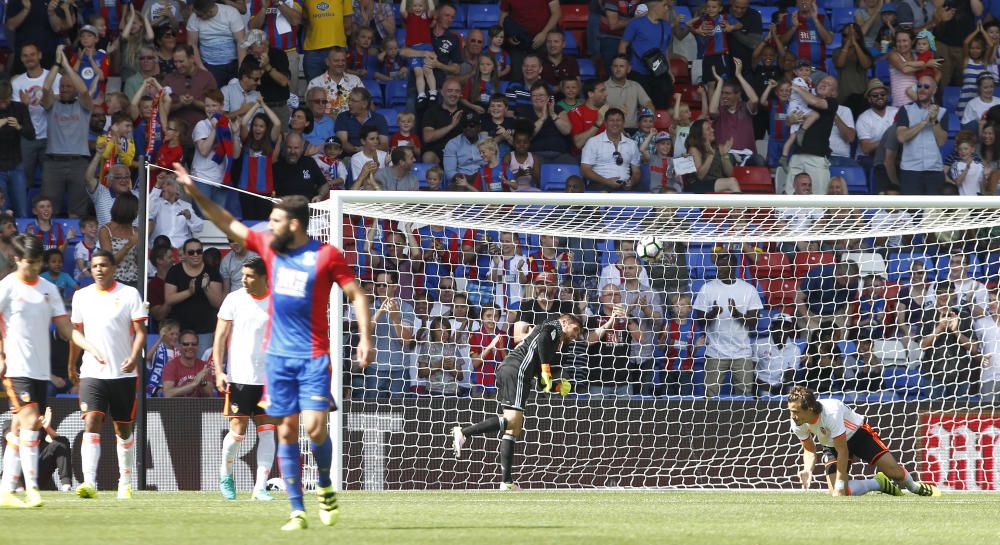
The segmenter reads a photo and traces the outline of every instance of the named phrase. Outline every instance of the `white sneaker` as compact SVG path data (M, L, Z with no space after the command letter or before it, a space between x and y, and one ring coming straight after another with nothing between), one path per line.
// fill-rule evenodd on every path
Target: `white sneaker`
M499 488L500 491L517 491L521 488L515 483L500 483Z
M462 432L461 426L456 426L452 428L453 444L453 448L454 454L456 458L461 458L461 452L463 447L466 440L465 436Z

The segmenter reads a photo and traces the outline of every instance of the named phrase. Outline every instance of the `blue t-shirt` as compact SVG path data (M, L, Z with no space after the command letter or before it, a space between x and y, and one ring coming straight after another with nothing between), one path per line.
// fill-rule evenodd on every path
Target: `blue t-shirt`
M361 147L360 134L361 129L366 126L374 126L378 131L381 136L389 136L387 121L384 116L376 112L370 112L368 117L364 122L360 122L348 110L339 114L334 125L334 132L346 131L349 143L357 147Z
M39 274L43 278L54 284L58 289L64 301L71 300L73 294L78 287L78 285L72 277L64 271L59 273L58 276L54 275L49 271L45 271Z
M322 146L327 139L335 135L334 122L329 116L324 115L319 119L314 121L313 131L302 135L308 144Z
M649 75L650 71L642 60L642 55L649 50L655 48L665 53L670 42L671 30L669 22L662 20L657 23L651 22L648 17L640 17L632 20L627 26L623 35L622 39L630 43L631 50L630 61L633 72L644 75Z

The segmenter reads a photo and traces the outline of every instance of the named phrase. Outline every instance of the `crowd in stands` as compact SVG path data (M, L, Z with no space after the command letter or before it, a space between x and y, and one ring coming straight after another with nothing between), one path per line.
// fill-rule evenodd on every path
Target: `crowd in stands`
M217 310L226 293L239 288L241 264L254 255L235 242L217 249L204 242L207 226L167 169L182 162L202 182L210 198L250 224L267 218L271 197L302 195L319 202L337 190L508 191L708 193L995 195L1000 177L1000 104L994 96L1000 58L1000 0L847 0L533 1L467 2L344 0L149 0L132 2L11 0L4 8L5 71L0 81L0 207L0 268L12 270L8 241L19 230L38 235L46 245L46 274L69 300L74 289L89 283L88 255L98 246L115 252L119 281L137 286L149 270L147 297L158 342L151 348L149 393L170 396L213 395L207 360ZM588 316L588 337L567 348L563 366L589 395L779 394L795 375L829 389L894 390L874 347L889 338L924 351L962 349L962 369L923 370L904 395L989 395L992 373L980 373L992 353L993 290L975 282L991 267L992 251L962 234L926 242L915 264L968 255L969 276L937 275L914 293L916 271L852 270L825 264L823 279L808 271L760 277L749 272L759 255L782 254L789 263L814 252L875 253L891 264L913 256L899 240L838 248L783 247L709 253L678 244L655 263L639 263L629 248L577 239L536 241L511 233L464 233L438 226L379 225L357 219L345 227L355 236L345 244L374 300L378 357L369 372L352 374L354 395L481 394L490 390L490 369L518 337L514 321L533 324L564 309ZM972 300L971 326L924 327L930 318ZM781 210L781 220L798 229L826 220L819 209ZM772 299L771 285L793 282L803 301ZM61 363L53 366L53 391L71 391ZM876 212L869 221L900 221ZM138 229L143 207L151 220Z

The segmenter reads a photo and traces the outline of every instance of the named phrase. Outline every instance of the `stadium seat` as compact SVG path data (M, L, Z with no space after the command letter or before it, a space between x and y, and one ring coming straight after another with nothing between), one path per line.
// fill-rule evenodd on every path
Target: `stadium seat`
M717 277L717 271L714 263L712 250L711 246L690 245L687 251L686 262L691 279L711 279Z
M471 5L467 6L468 12L468 19L467 27L474 28L484 29L499 24L500 9L498 4L483 4L479 5Z
M688 104L692 110L700 110L702 105L701 96L698 91L699 87L700 86L688 84L689 85L674 85L674 93L681 93L681 102ZM693 114L691 119L694 119Z
M654 120L654 127L659 130L664 131L668 130L672 122L669 110L656 110Z
M407 80L392 80L387 83L385 93L385 107L404 106L407 101L408 84Z
M773 20L774 14L778 13L778 8L775 6L755 6L755 9L761 14L762 26L765 30L769 27L769 25Z
M401 25L396 28L395 37L398 44L404 44L406 35L405 28Z
M674 58L669 60L674 77L674 84L682 84L686 85L691 84L690 63L684 59ZM671 104L672 102L672 96L671 98Z
M811 268L817 265L834 263L835 258L833 252L819 252L801 251L796 253L793 262L795 270L795 276L801 278L805 276Z
M434 164L426 163L415 163L413 166L413 172L419 180L421 188L426 188L426 174L427 170L431 168Z
M541 180L539 188L543 191L564 191L566 186L566 179L570 176L575 175L580 176L580 170L579 165L569 164L542 164L540 171Z
M467 27L468 15L469 6L457 3L452 5L456 8L456 13L451 25L453 28L463 28Z
M389 132L394 133L398 131L397 116L402 109L403 108L377 108L375 112L382 115L386 119Z
M790 306L795 304L795 297L798 287L798 283L793 279L781 278L779 279L770 279L758 280L758 285L763 289L765 296L765 303L772 308L781 308Z
M564 32L565 41L564 52L566 54L574 57L579 56L580 50L575 34Z
M942 106L949 112L956 112L961 92L961 86L944 86L942 93Z
M588 59L578 59L578 63L581 80L589 80L598 78L596 68L592 60Z
M945 115L945 119L946 121L945 125L947 130L949 139L952 139L959 132L960 128L960 118L956 115L954 111L948 111Z
M589 12L587 4L561 4L560 27L564 29L587 29Z
M887 280L894 282L901 282L905 283L909 281L911 268L914 261L919 260L924 261L925 269L929 265L924 255L907 252L896 252L888 254L887 267Z
M449 29L452 32L459 35L463 43L467 40L468 34L470 30L469 28L464 28L454 27Z
M854 0L825 0L823 3L825 8L828 10L835 9L845 9L854 7Z
M382 87L378 81L373 79L361 80L364 86L371 94L373 103L376 105L380 105L384 103Z
M586 31L584 30L567 30L565 33L567 37L567 42L571 36L577 45L578 51L577 55L579 58L588 54L587 46Z
M833 33L837 35L841 34L843 27L854 21L855 11L858 9L852 6L845 8L832 8L832 15Z
M840 176L844 178L847 184L849 193L854 194L869 194L869 189L867 179L863 168L859 166L843 166L839 167L832 167L830 171L831 176Z
M791 263L786 254L782 252L765 252L757 255L756 261L750 265L750 271L752 276L757 279L774 278L782 278L791 277L794 271Z
M943 160L953 153L955 146L955 142L953 138L948 138L945 142L941 147L941 154Z
M741 190L746 193L757 193L772 194L775 192L769 169L766 167L733 167L733 175L739 182Z
M389 3L390 6L394 14L395 21L398 28L401 24L401 20L400 11L401 5L396 3Z
M875 60L875 76L882 81L885 85L889 85L890 79L889 64L887 60L883 59Z

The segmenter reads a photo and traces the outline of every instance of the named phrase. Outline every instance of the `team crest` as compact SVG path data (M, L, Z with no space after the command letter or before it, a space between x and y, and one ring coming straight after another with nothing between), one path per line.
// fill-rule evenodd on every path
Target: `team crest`
M233 413L238 413L239 411L239 405L236 403L231 403L230 406L230 412Z
M88 404L85 402L80 401L80 408L82 412L87 412L88 410Z
M31 395L29 391L22 391L19 396L21 400L21 401L26 403L31 401Z
M303 169L302 174L304 180L308 180L311 179L311 174L308 170L304 170Z

